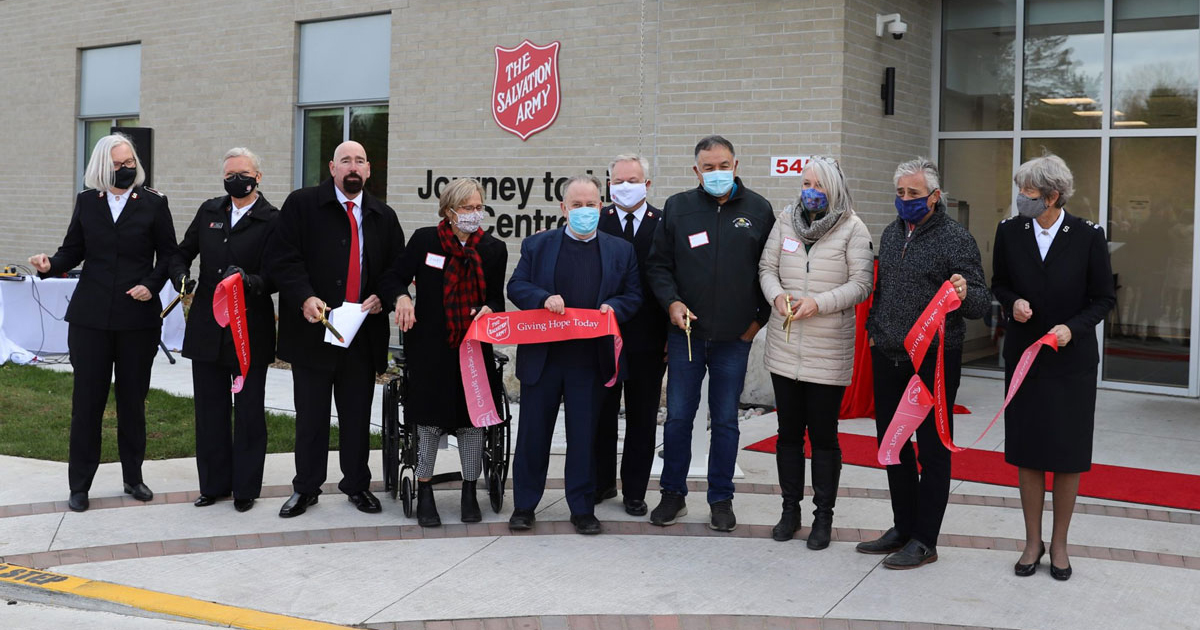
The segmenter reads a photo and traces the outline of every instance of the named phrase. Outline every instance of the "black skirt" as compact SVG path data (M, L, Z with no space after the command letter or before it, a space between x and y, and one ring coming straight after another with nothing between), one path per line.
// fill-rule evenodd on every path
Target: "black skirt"
M1051 370L1036 370L1028 375L1005 413L1005 461L1015 466L1037 470L1066 473L1086 472L1091 468L1096 397L1096 371L1056 373ZM1012 377L1012 366L1006 369L1005 392Z

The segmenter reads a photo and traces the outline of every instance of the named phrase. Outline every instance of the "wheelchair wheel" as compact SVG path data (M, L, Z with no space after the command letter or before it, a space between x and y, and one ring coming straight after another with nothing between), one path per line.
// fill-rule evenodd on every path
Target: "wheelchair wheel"
M483 459L489 497L492 508L495 513L499 513L503 506L508 469L509 423L505 423L487 428L487 447L484 452Z
M413 512L413 503L415 496L415 484L412 472L407 469L403 471L400 481L400 486L399 493L403 508L403 512L406 518L411 517Z
M387 383L384 390L382 438L382 450L383 472L385 491L394 501L399 490L400 458L401 439L399 421L399 408L402 403L401 392L403 377L398 377Z

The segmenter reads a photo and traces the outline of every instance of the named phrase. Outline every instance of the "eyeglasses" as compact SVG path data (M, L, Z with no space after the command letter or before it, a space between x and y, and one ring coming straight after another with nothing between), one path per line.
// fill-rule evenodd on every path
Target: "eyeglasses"
M460 206L454 209L461 214L467 213L465 214L473 213L482 212L486 209L484 205L477 205L475 206Z
M123 162L112 162L114 170L121 168L122 167L135 168L137 165L136 159L130 158Z
M223 179L230 182L234 181L237 177L253 178L256 176L252 173L248 172L240 172L236 173L232 173L228 174Z

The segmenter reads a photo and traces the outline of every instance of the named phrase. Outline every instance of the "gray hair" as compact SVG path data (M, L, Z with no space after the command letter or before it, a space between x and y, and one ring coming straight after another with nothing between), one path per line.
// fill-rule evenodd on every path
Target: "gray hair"
M84 173L84 183L87 188L103 191L107 191L114 187L115 171L112 167L112 150L123 144L129 146L136 164L136 174L133 186L140 186L145 180L145 172L132 142L128 136L120 133L115 133L99 139L92 152Z
M917 174L923 175L928 190L931 194L934 190L940 189L940 178L938 170L935 164L923 157L918 158L904 162L898 165L894 173L893 180L894 185L898 185L899 180L904 177Z
M1073 175L1067 164L1058 156L1050 153L1046 153L1022 164L1016 169L1013 180L1018 188L1034 188L1038 190L1042 197L1047 197L1050 193L1057 192L1059 196L1054 206L1061 208L1074 193Z
M640 155L635 153L624 153L616 156L610 163L608 173L611 174L617 163L628 161L635 161L640 165L643 171L643 179L649 179L650 171L650 165L648 160Z
M236 147L227 151L221 160L222 168L224 168L224 163L231 158L242 157L248 158L251 162L253 167L256 172L261 172L261 160L257 154L244 147Z
M597 177L591 174L580 174L571 177L566 180L562 189L563 198L565 199L567 193L572 185L582 182L588 183L594 186L599 194L603 189L603 184Z
M814 174L824 190L828 200L829 210L836 213L841 213L852 209L853 201L843 173L837 161L830 157L818 156L813 156L803 169L801 173L801 179L806 174L810 173ZM799 194L793 204L794 211L799 211L803 209L800 196Z

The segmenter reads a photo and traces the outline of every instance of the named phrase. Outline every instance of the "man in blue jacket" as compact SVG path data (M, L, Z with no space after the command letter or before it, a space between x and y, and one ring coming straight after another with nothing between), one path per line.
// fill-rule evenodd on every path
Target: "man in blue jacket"
M523 345L518 348L516 375L521 382L521 406L516 449L513 461L514 512L509 522L510 530L532 529L535 510L544 492L552 437L560 403L565 403L567 448L565 478L566 497L577 533L591 535L600 533L601 527L594 514L593 444L598 412L605 397L605 385L615 369L610 339L585 339ZM629 320L640 307L642 295L634 248L624 239L598 232L601 181L590 175L578 175L566 181L561 209L568 222L565 227L536 234L523 240L520 259L508 286L508 297L520 310L544 309L561 316L566 308L598 309L602 312L613 311L619 323Z

